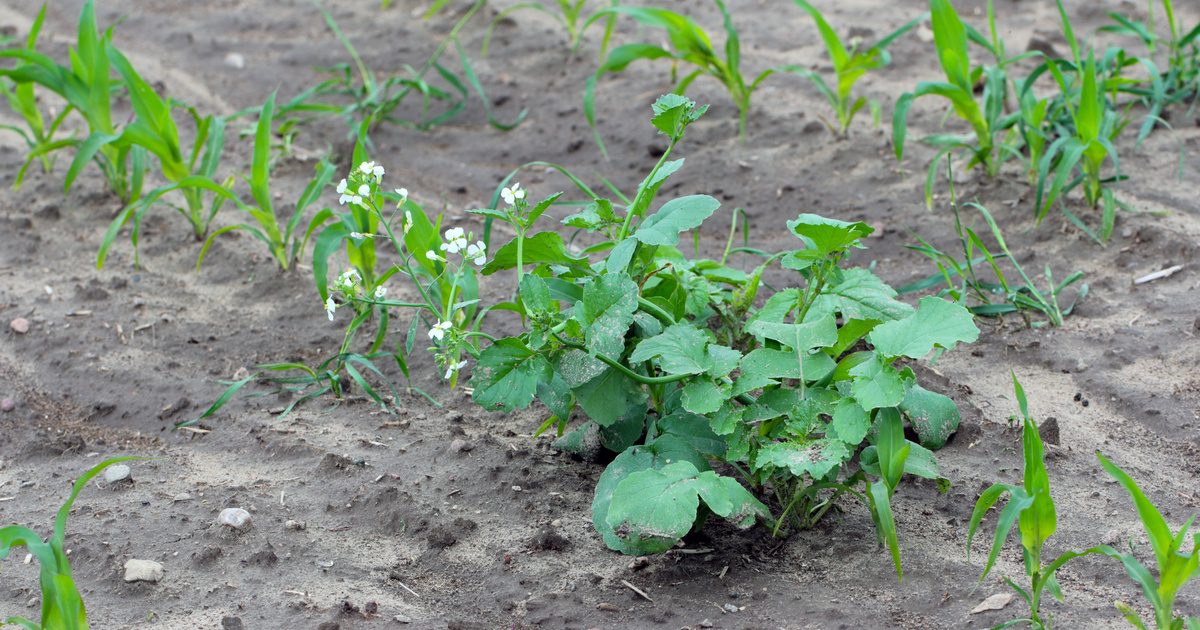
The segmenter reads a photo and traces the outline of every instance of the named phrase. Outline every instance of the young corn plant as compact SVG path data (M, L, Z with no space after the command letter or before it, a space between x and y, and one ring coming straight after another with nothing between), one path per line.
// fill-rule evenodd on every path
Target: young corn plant
M501 130L509 130L518 126L527 112L523 110L512 123L501 122L493 114L489 100L459 39L459 33L484 5L486 0L477 0L455 24L430 57L419 69L404 65L406 75L381 78L368 68L357 50L328 11L321 9L326 24L351 57L351 63L343 63L327 69L333 76L293 99L284 109L287 117L309 115L337 115L345 121L353 136L364 122L373 128L386 123L424 130L448 123L464 112L473 90L479 98L491 126ZM420 95L420 111L416 119L410 119L397 112L409 97ZM452 44L459 58L461 75L443 65L441 59ZM432 71L449 86L452 92L434 86L426 80ZM434 102L445 103L445 110L435 114L432 110ZM437 12L440 7L435 4L426 16Z
M866 73L890 65L890 55L887 51L887 47L922 21L924 16L915 19L903 25L873 45L860 50L858 41L844 42L816 8L805 0L793 0L799 7L809 14L816 26L832 63L835 79L833 88L819 74L799 66L787 67L788 70L812 81L815 86L835 113L836 126L823 118L820 119L833 134L844 137L857 113L864 107L869 107L873 117L878 124L880 107L878 103L863 96L853 97L853 87Z
M980 581L984 580L990 572L1015 522L1019 531L1028 586L1023 586L1006 577L1005 582L1019 594L1029 607L1030 617L1012 620L997 627L1002 628L1025 624L1038 630L1050 627L1048 616L1044 616L1041 607L1043 594L1048 593L1062 602L1063 596L1055 575L1056 571L1069 561L1084 555L1102 552L1098 547L1079 552L1068 551L1061 554L1047 564L1043 562L1044 545L1057 529L1057 518L1044 459L1044 448L1037 427L1029 414L1026 396L1014 372L1011 378L1023 422L1022 438L1024 465L1024 485L993 484L980 495L970 519L967 544L969 558L972 540L978 527L987 513L1004 494L1010 495L1007 503L998 516L994 540Z
M590 16L585 10L589 0L556 0L553 5L540 2L520 2L504 9L495 16L485 31L480 55L487 56L492 36L496 26L516 12L530 10L542 13L555 20L566 32L570 49L573 52L577 50L581 42L585 24ZM601 57L605 53L616 20L611 16L606 22L604 35L601 47ZM608 0L611 6L619 5L619 0Z
M225 119L215 115L201 116L194 108L160 97L120 51L110 46L109 51L112 63L128 88L135 116L133 122L124 127L115 143L122 146L134 146L157 157L161 175L168 183L145 193L143 197L128 205L113 219L103 239L97 258L97 269L102 267L113 243L123 227L132 222L131 237L136 261L142 221L146 212L160 202L166 203L187 220L197 241L203 242L207 237L213 220L224 204L234 198L229 188L235 182L231 176L221 183L215 179L225 142ZM195 134L190 151L185 152L174 114L177 108L184 109L194 124ZM181 206L163 199L169 193L178 193L185 201Z
M1062 106L1066 113L1064 123L1057 123L1059 137L1048 146L1038 165L1036 204L1038 220L1044 219L1055 202L1076 186L1082 186L1084 198L1090 207L1095 208L1103 201L1100 230L1094 232L1080 219L1064 207L1063 211L1069 220L1098 242L1107 242L1114 228L1117 202L1109 185L1121 179L1118 154L1114 142L1125 124L1112 106L1105 90L1106 82L1096 62L1094 51L1089 50L1086 60L1082 57L1062 1L1057 2L1065 36L1072 49L1074 64L1052 60L1043 65L1053 76L1060 90ZM1115 173L1112 177L1105 177L1102 170L1106 161L1112 161ZM1059 65L1065 65L1072 77L1069 81ZM1113 89L1120 82L1119 70Z
M16 125L0 124L0 128L17 134L25 142L28 152L14 179L14 189L19 189L29 168L37 159L40 163L45 174L52 170L54 162L53 152L72 145L73 138L56 139L57 132L72 110L68 105L58 113L43 114L35 94L35 82L17 83L8 78L0 78L0 93L8 103L13 112L19 115L25 124L24 128ZM36 52L36 44L46 15L46 5L44 5L33 22L25 43L25 51Z
M927 137L923 140L938 149L938 154L928 167L925 189L926 205L932 207L932 190L941 157L958 151L967 151L971 157L967 168L981 167L990 178L996 176L1003 162L1017 153L1002 135L1009 133L1020 118L1020 113L1005 113L1008 90L1008 81L1005 65L1017 59L1004 59L1003 45L996 36L994 44L990 44L976 32L963 23L949 0L929 0L935 45L946 82L920 82L914 91L902 94L896 104L893 117L893 144L897 160L902 160L907 136L908 113L915 99L934 95L947 100L957 115L972 128L972 135L941 134ZM972 68L968 48L968 41L983 43L1001 62L996 65ZM975 86L978 82L983 84L981 99L975 98ZM989 20L994 26L994 13L989 2Z
M615 16L628 16L641 24L664 30L670 44L668 48L648 43L636 43L619 46L610 51L593 76L589 77L585 87L583 105L586 118L601 152L608 155L596 123L594 98L597 82L602 76L623 72L633 61L644 60L670 59L672 63L671 78L674 93L683 95L692 82L703 76L712 77L724 86L738 111L739 138L745 139L747 119L753 94L764 80L781 69L775 68L765 70L749 81L742 73L740 39L724 0L713 0L722 15L726 36L723 55L716 50L708 33L690 17L663 8L617 6L599 11L585 22L584 29L597 21ZM682 65L684 73L682 77L677 76Z
M135 457L118 457L103 461L86 472L74 483L71 494L59 510L55 519L53 534L46 540L29 528L17 525L11 525L0 528L0 560L4 559L16 548L23 547L38 561L40 568L41 611L39 621L18 616L0 617L0 626L14 624L29 630L88 630L86 609L72 576L71 566L65 546L66 525L75 500L92 479L110 465L141 458Z
M214 231L207 237L195 264L198 270L216 237L234 231L245 231L267 246L270 253L282 270L287 270L299 260L315 227L332 216L333 212L325 208L311 219L310 226L302 235L299 231L304 212L330 184L336 168L324 158L317 165L315 174L297 200L286 223L281 226L270 189L270 173L273 142L273 115L276 111L274 92L262 107L255 130L253 155L250 175L247 181L255 205L247 204L227 189L222 194L255 222L230 225Z
M1041 290L1012 255L1007 246L1002 232L987 208L973 201L960 206L956 196L951 172L950 187L951 209L955 217L955 229L963 256L961 260L952 254L944 252L917 235L920 244L908 247L930 259L938 269L936 273L897 290L901 295L944 285L939 295L966 307L978 317L999 317L1013 313L1019 313L1029 327L1062 326L1065 317L1071 314L1077 303L1086 297L1089 288L1086 282L1078 286L1072 300L1064 306L1059 301L1063 292L1083 279L1083 273L1079 271L1070 274L1060 282L1056 282L1049 264L1044 268L1045 290ZM962 221L961 207L977 210L987 224L1001 253L994 254L974 230ZM1003 259L1022 280L1023 284L1008 281L1001 263ZM1031 321L1028 312L1042 313L1046 321Z
M111 107L114 94L119 93L122 84L111 76L110 53L113 49L111 28L101 33L97 28L93 0L87 0L81 9L76 45L70 49L70 66L64 66L31 48L0 50L0 57L18 60L18 65L10 69L0 69L0 76L9 79L21 90L23 85L39 86L57 95L67 104L60 116L66 116L67 112L76 112L85 119L89 134L84 140L68 139L45 144L35 158L66 147L75 148L75 154L64 179L64 190L68 191L88 163L95 162L107 180L110 190L124 202L129 203L140 197L147 153L142 147L123 141L112 118Z
M1193 534L1191 553L1182 551L1195 516L1189 518L1177 533L1173 534L1159 510L1150 502L1132 478L1097 451L1101 465L1130 495L1145 530L1155 557L1158 573L1158 579L1131 553L1121 553L1109 547L1103 547L1101 553L1121 562L1130 578L1141 587L1146 598L1154 610L1154 624L1149 626L1132 608L1122 602L1115 603L1118 609L1129 623L1140 630L1155 628L1159 630L1182 630L1186 626L1190 630L1200 627L1200 619L1175 616L1174 601L1181 588L1194 577L1200 574L1200 533Z
M1147 22L1137 21L1114 11L1108 14L1115 24L1100 27L1099 31L1136 37L1144 44L1150 57L1155 57L1158 50L1166 50L1166 70L1158 73L1157 66L1150 62L1153 69L1150 89L1140 91L1141 95L1149 100L1153 114L1161 112L1163 108L1191 100L1194 108L1195 100L1200 94L1200 24L1185 32L1177 20L1172 0L1161 0L1162 12L1166 21L1168 35L1164 37L1157 33L1155 23L1155 1L1147 0ZM1139 133L1139 142L1153 129L1154 121L1148 120Z

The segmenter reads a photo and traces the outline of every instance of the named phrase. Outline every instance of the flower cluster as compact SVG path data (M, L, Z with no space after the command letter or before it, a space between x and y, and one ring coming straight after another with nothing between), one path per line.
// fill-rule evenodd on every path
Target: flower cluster
M438 247L448 255L462 254L463 258L472 262L478 266L483 266L486 262L486 244L482 241L469 242L474 235L465 232L462 228L455 228L445 230L443 243ZM436 261L447 262L446 258L431 249L426 254L427 259Z
M332 290L343 295L346 299L353 299L366 295L369 289L363 285L362 279L358 271L354 269L348 269L340 275L332 285ZM334 320L338 304L331 293L325 303L325 310L330 321ZM370 294L375 301L381 301L385 299L388 290L385 286L379 285Z
M381 184L385 168L371 161L361 163L357 169L351 171L348 178L342 179L337 186L336 190L339 195L339 205L349 204L367 207L367 202L373 194L373 187ZM403 190L402 197L407 198L407 191L402 188L397 190L398 195Z

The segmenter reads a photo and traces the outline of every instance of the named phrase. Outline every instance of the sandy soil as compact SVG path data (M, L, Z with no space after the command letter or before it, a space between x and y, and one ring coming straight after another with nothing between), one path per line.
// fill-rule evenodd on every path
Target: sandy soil
M363 398L312 403L282 420L270 412L284 404L274 397L238 398L197 432L172 431L173 422L198 415L222 390L217 381L259 362L321 358L340 341L340 323L328 323L307 271L280 273L251 239L223 239L199 273L191 271L197 247L179 216L157 209L147 223L140 269L123 240L103 271L94 270L94 255L117 204L93 169L64 199L60 169L0 198L0 395L16 399L16 410L0 415L0 523L25 522L46 531L73 478L104 455L139 454L157 458L133 465L133 485L87 488L69 525L71 557L95 628L399 628L398 615L420 628L930 628L991 626L1025 611L1019 600L1001 611L970 616L972 607L1022 573L1019 548L1008 545L993 576L979 584L980 561L966 559L966 520L983 485L1020 477L1020 443L1007 418L1016 411L1007 372L1019 372L1037 418L1056 418L1061 437L1047 455L1060 524L1051 551L1145 538L1124 492L1101 471L1092 452L1099 448L1135 476L1176 527L1200 506L1200 394L1197 254L1200 250L1200 128L1180 111L1141 147L1123 144L1121 197L1142 212L1121 214L1112 244L1101 248L1055 217L1034 228L1031 191L1015 166L993 181L965 174L958 190L992 208L1028 269L1084 270L1092 291L1062 329L1026 329L1019 320L983 322L980 342L949 354L922 375L930 386L955 398L964 414L963 428L938 457L954 485L946 495L919 480L904 484L896 501L906 579L898 584L863 507L847 501L817 528L781 541L758 529L743 534L712 524L688 540L687 550L636 562L606 550L590 524L591 491L603 465L572 460L530 436L543 419L538 408L508 416L482 412L460 391L446 390L424 358L416 360L417 380L442 406L407 393L401 415L387 416ZM907 249L914 231L946 247L953 245L948 212L925 210L920 193L929 151L913 143L902 166L892 158L888 133L860 118L848 140L835 140L814 121L827 110L811 86L791 76L768 82L757 95L746 142L736 140L736 113L718 86L699 80L692 95L714 106L679 149L688 165L672 182L672 192L713 194L749 212L753 244L766 250L792 246L780 226L799 211L870 222L879 229L857 261L899 285L932 272L925 260ZM427 134L388 126L373 136L392 183L407 185L419 203L470 226L465 210L486 200L499 178L524 161L548 160L631 189L662 149L647 123L650 101L668 88L664 67L645 65L600 83L598 111L612 159L604 161L591 143L578 97L594 64L595 37L571 57L552 22L528 11L499 27L490 58L475 63L503 118L529 108L528 121L508 135L488 128L477 102L457 121ZM115 41L151 81L204 111L226 113L262 102L273 88L288 97L316 81L312 68L346 60L309 2L116 0L98 3L102 25L120 19ZM363 0L336 3L335 16L377 71L420 64L448 28L449 15L423 24L415 2L398 0L389 11ZM815 29L790 2L751 0L733 3L748 71L786 62L827 67ZM1082 559L1060 572L1066 602L1047 604L1059 628L1123 627L1111 601L1142 603L1141 594L1112 562ZM939 74L931 45L912 34L893 46L896 63L861 86L889 109L897 94ZM922 2L823 2L832 23L879 37L923 10ZM1064 50L1051 1L1000 0L1003 34L1014 50L1038 36ZM299 157L279 166L277 187L290 199L305 184L315 156L331 146L346 163L345 128L332 120L301 131ZM0 614L37 614L36 568L16 556L0 564ZM52 2L41 47L61 58L73 36L79 1ZM1106 0L1072 4L1078 33L1091 33L1113 9L1137 15L1145 4ZM167 573L158 584L124 582L122 566L130 558L161 561ZM29 0L0 5L0 26L23 34L38 6ZM0 134L0 184L10 185L23 152L16 136ZM237 536L213 524L219 510L231 505L251 511L254 527ZM708 2L667 2L719 32L719 22ZM925 134L942 124L940 105L914 107L912 123ZM537 195L565 188L559 178L534 171L520 180ZM245 143L234 143L221 172L238 174L249 161ZM1185 269L1165 280L1134 287L1132 278L1178 263ZM706 249L720 246L728 214L702 228ZM1179 599L1181 610L1200 615L1200 590L1192 584ZM977 24L982 0L958 3ZM8 329L17 316L33 323L25 335ZM495 296L511 289L500 279L484 288ZM226 64L229 52L244 56L244 69ZM1188 6L1183 22L1193 24L1200 14ZM483 22L466 39L477 47Z

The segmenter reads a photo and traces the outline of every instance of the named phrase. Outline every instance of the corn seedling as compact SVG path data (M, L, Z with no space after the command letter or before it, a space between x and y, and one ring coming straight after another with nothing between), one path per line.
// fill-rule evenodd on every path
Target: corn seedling
M601 151L607 155L605 146L597 128L595 116L594 95L598 79L608 74L620 73L636 60L670 59L672 63L671 78L674 93L683 95L692 82L703 76L712 77L724 86L738 110L739 138L744 139L752 95L764 80L782 68L766 69L748 82L742 73L740 39L724 0L713 0L722 14L726 37L723 56L715 49L710 36L703 28L688 16L661 8L617 6L596 12L584 25L584 30L593 23L614 16L628 16L641 24L664 30L670 43L668 48L646 43L625 44L612 50L586 84L583 105L586 118ZM678 74L681 65L685 70L681 79Z
M39 157L65 147L74 147L75 155L64 178L64 190L69 191L78 176L89 162L95 161L108 182L110 190L127 204L140 197L146 156L145 149L121 140L111 116L112 97L122 85L111 77L110 57L112 29L100 32L96 24L93 2L88 0L81 9L76 45L70 49L70 66L64 66L31 48L0 50L0 58L11 58L21 63L10 69L0 69L0 77L8 77L20 91L23 85L41 86L64 100L66 109L58 116L64 116L70 111L76 112L83 117L88 127L88 135L84 140L66 139L42 144L40 151L31 152L31 157ZM40 17L35 24L40 27Z
M1109 547L1102 547L1102 553L1121 562L1129 577L1142 588L1144 596L1154 609L1154 625L1149 625L1125 603L1117 601L1116 606L1128 622L1140 630L1155 628L1159 630L1183 630L1186 622L1190 630L1200 625L1200 620L1174 616L1174 601L1180 589L1192 578L1200 574L1200 533L1193 534L1190 554L1182 551L1195 516L1189 518L1177 533L1173 534L1159 510L1150 502L1132 478L1097 451L1101 465L1130 495L1145 530L1155 557L1158 573L1157 579L1132 553L1121 553Z
M1168 36L1164 38L1155 31L1155 0L1147 0L1147 22L1136 21L1116 12L1108 13L1114 24L1101 27L1100 31L1137 37L1145 46L1152 57L1160 50L1166 48L1166 72L1152 74L1157 80L1152 88L1158 91L1151 103L1158 106L1175 104L1200 97L1200 24L1185 32L1176 18L1172 0L1161 0L1162 12L1166 21ZM1149 131L1150 127L1143 127L1143 131L1139 133L1139 140Z
M936 96L947 100L957 115L971 126L973 136L942 134L926 137L924 141L938 149L938 153L928 168L925 189L926 205L932 207L932 189L940 160L944 156L960 150L968 151L971 157L967 168L982 167L991 178L997 175L1004 160L1017 153L1000 135L1010 132L1020 117L1019 113L1004 113L1008 92L1008 81L1004 66L1017 59L1005 59L997 65L972 68L968 48L968 41L983 43L999 60L1004 58L1003 47L997 36L994 43L989 43L963 23L949 0L929 0L934 38L940 64L946 78L945 82L921 82L913 92L902 94L896 104L893 117L893 144L897 159L902 160L907 134L908 111L915 100L927 96ZM983 84L981 99L977 100L974 92L977 81ZM989 1L989 20L994 26L994 13Z
M18 616L3 618L0 625L18 625L28 630L87 630L88 624L84 603L72 576L71 566L65 546L66 525L75 500L91 480L109 466L122 462L141 459L137 457L119 457L106 460L87 471L74 483L71 494L59 510L55 519L53 534L46 540L29 528L17 525L11 525L0 528L0 560L5 559L14 548L24 547L40 564L41 614L37 621Z
M588 21L589 15L584 12L589 0L556 0L553 6L540 2L520 2L504 9L495 16L485 32L480 55L487 56L494 29L503 20L520 11L531 10L543 13L556 21L566 31L570 48L573 52L578 49L583 33L583 27ZM606 23L601 49L601 56L603 57L612 33L615 21L614 17L610 16ZM608 0L614 7L620 0Z
M444 37L428 60L418 69L404 65L406 75L381 78L368 68L357 50L328 11L321 9L326 24L351 57L351 63L343 63L328 69L334 76L301 94L285 106L283 114L289 118L296 114L332 114L341 117L354 134L365 121L371 128L387 123L425 130L450 122L464 111L473 90L477 94L487 115L489 124L498 129L509 130L520 124L526 113L523 109L512 123L503 123L493 116L490 102L458 37L461 30L484 5L485 0L477 0ZM421 102L419 116L413 121L396 113L408 97L418 95ZM452 44L461 64L461 75L442 64L441 59ZM434 71L452 91L443 90L429 83L425 77ZM431 113L434 102L445 103L445 110L437 114ZM435 14L441 6L434 5L427 15Z
M890 55L886 50L889 45L923 20L923 16L908 22L873 45L860 50L858 42L851 42L848 47L816 8L805 0L793 0L799 7L808 13L816 25L834 69L835 80L833 89L819 74L798 66L788 67L789 71L811 80L833 110L837 122L836 126L821 118L834 135L845 136L856 114L865 106L868 106L877 122L880 110L878 103L861 96L854 98L852 92L857 81L870 71L887 66L890 62Z
M1083 279L1083 272L1075 271L1056 284L1049 265L1045 266L1044 275L1047 287L1045 291L1040 290L1008 250L1003 234L989 211L978 203L970 202L962 205L978 211L987 224L1002 253L994 254L972 228L964 224L950 173L951 209L955 218L955 229L962 252L962 259L940 250L918 235L919 244L908 247L926 256L937 266L938 272L897 290L902 294L924 290L945 284L939 295L967 307L976 316L997 317L1012 313L1019 313L1029 326L1040 327L1046 324L1061 326L1065 317L1071 314L1076 304L1087 296L1088 286L1085 282L1079 286L1071 302L1065 306L1060 304L1060 296L1065 290ZM1006 261L1022 280L1023 284L1012 283L1006 277L1001 261ZM1032 322L1026 313L1030 311L1039 312L1046 317L1046 322ZM984 272L990 272L992 279L984 278Z
M1029 607L1029 618L1012 620L997 627L1003 628L1025 623L1036 629L1049 628L1049 622L1041 610L1042 597L1047 592L1062 602L1063 597L1054 573L1067 562L1084 555L1101 552L1100 548L1093 548L1080 552L1067 551L1061 554L1047 564L1043 564L1044 545L1057 529L1057 518L1044 459L1044 447L1036 425L1029 414L1026 396L1014 372L1011 378L1023 422L1022 437L1024 465L1024 485L993 484L980 495L970 519L967 544L969 559L971 542L978 527L987 513L1003 495L1009 494L1008 502L998 516L994 540L980 581L984 580L990 572L1015 522L1019 530L1026 574L1030 581L1027 588L1017 584L1013 579L1005 578L1005 582L1019 594Z
M58 113L43 114L34 92L35 82L17 83L5 77L0 82L0 91L14 113L18 114L25 124L25 128L15 125L1 124L0 128L18 134L26 144L28 152L14 180L14 189L18 189L22 183L28 169L36 159L41 162L43 172L48 173L52 170L54 161L51 152L71 145L72 139L56 140L56 133L72 110L68 106ZM46 5L44 5L33 22L25 43L25 51L36 52L36 43L45 18Z
M311 221L310 228L301 235L298 231L305 211L331 183L335 168L324 158L316 165L316 172L294 205L291 216L284 225L280 225L270 188L270 175L273 134L273 113L275 109L275 94L272 94L261 108L258 122L255 128L254 147L250 176L247 181L255 205L246 204L230 192L227 196L239 209L247 214L254 222L225 226L213 232L205 241L196 263L197 270L217 236L234 231L245 231L266 245L282 270L287 270L299 259L316 225L333 215L328 209L318 213Z

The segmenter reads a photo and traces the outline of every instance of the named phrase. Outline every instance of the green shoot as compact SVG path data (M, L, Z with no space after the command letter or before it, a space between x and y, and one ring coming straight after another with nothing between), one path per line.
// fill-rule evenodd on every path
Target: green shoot
M30 528L17 525L11 525L0 528L0 560L6 558L14 548L25 547L38 561L40 566L41 612L39 621L13 616L0 620L0 625L16 624L28 630L87 630L88 626L84 603L72 576L71 566L65 547L66 525L75 500L91 480L110 465L143 458L128 456L108 459L90 469L75 481L70 495L57 513L52 536L46 541Z
M1191 553L1184 553L1183 547L1187 540L1189 530L1195 519L1194 515L1186 521L1177 533L1172 533L1161 513L1146 497L1133 479L1101 454L1096 452L1101 465L1130 495L1153 549L1158 571L1157 580L1145 566L1140 563L1132 553L1120 553L1108 547L1103 547L1103 553L1121 562L1130 578L1141 587L1149 603L1154 607L1154 626L1149 626L1127 605L1122 602L1115 604L1127 621L1141 630L1153 627L1159 630L1183 630L1186 619L1174 615L1174 601L1180 589L1192 578L1200 574L1200 532L1193 535ZM1195 628L1197 620L1188 619L1189 628Z
M890 56L886 49L890 44L921 22L926 16L919 17L905 24L874 44L861 50L856 42L846 45L817 9L805 0L793 1L811 16L818 30L834 68L836 89L831 87L821 76L810 70L797 66L788 68L788 70L811 80L835 113L837 125L833 125L821 118L831 132L839 136L845 136L856 114L866 105L874 112L879 112L879 104L862 97L853 98L852 92L855 83L870 71L887 66L890 62Z
M493 32L496 26L514 13L525 10L538 11L552 18L561 25L566 32L570 48L573 52L578 49L589 16L584 15L588 0L555 0L556 11L541 2L519 2L500 11L493 19L484 34L480 55L487 56ZM613 30L615 20L611 17L606 23L605 32L601 48L601 56L603 57ZM620 0L608 0L614 7Z

